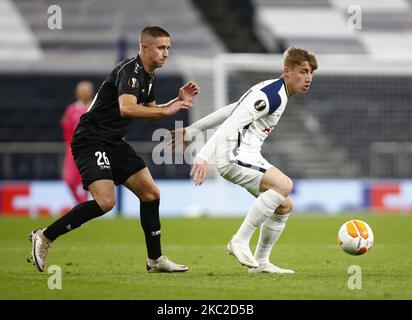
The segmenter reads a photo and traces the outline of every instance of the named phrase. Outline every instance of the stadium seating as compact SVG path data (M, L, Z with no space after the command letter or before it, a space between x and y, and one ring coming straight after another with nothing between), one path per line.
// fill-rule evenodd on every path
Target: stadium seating
M346 0L321 0L311 1L293 0L289 1L283 0L252 0L256 6L255 17L256 33L270 52L279 52L292 45L306 47L319 54L327 53L387 55L409 56L412 48L412 3L405 0L388 1ZM361 10L361 17L355 22L359 23L360 30L351 26L351 17L357 9Z
M29 28L26 33L31 35L37 41L41 51L38 57L29 61L30 65L22 59L19 68L27 68L45 71L52 70L71 70L76 69L102 72L109 70L118 59L118 43L123 39L126 43L126 52L122 55L127 57L135 55L138 49L138 36L143 27L150 25L162 25L172 34L172 49L173 55L185 54L199 56L212 56L225 51L224 46L215 35L202 20L198 12L188 0L173 2L165 0L159 0L155 2L148 0L140 0L137 6L135 0L120 0L115 2L107 0L97 1L78 0L74 1L57 0L52 2L37 0L17 0L13 2L18 10L14 23L18 25L22 20ZM62 10L62 30L49 30L46 20L52 15L47 12L49 5L59 5ZM177 72L172 58L165 71ZM7 69L7 63L2 62L0 54L0 69ZM64 58L65 64L60 63Z
M342 171L342 177L360 177L371 176L383 178L394 177L400 178L410 175L412 171L411 165L403 169L390 167L392 161L396 161L396 158L402 150L397 151L392 159L383 159L382 154L374 152L374 145L378 142L388 142L392 144L401 143L412 141L412 132L410 128L410 102L412 98L412 92L406 88L412 88L412 77L403 77L397 76L383 77L378 80L376 76L365 76L356 77L334 76L324 76L315 78L317 83L313 87L313 91L301 100L296 102L305 113L309 114L317 120L320 126L319 136L327 137L333 145L338 146L346 151L347 160L357 165L358 169L353 173ZM373 164L378 162L383 167L376 171ZM396 86L389 85L396 82Z
M213 30L224 42L224 43L230 52L242 53L247 52L266 52L265 49L257 38L254 32L253 27L254 5L248 0L239 1L235 0L222 0L213 2L213 6L209 0L193 0L193 3L198 7Z

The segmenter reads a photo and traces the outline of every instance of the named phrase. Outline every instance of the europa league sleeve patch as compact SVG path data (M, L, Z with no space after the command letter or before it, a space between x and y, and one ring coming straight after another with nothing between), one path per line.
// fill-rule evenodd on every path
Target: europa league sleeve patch
M263 100L258 100L254 103L254 107L257 111L261 111L265 109L266 107L266 102Z
M128 85L133 88L139 88L139 83L136 78L132 78L128 80Z

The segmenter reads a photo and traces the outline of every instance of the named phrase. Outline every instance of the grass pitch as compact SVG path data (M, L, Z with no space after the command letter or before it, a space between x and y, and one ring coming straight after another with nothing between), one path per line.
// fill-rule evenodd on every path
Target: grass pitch
M145 270L146 252L143 233L138 220L117 218L95 220L60 238L54 243L47 260L48 266L57 265L62 269L62 289L49 290L47 283L51 275L47 271L40 273L31 265L26 262L31 246L27 237L32 228L49 225L52 219L0 218L0 299L131 299L164 300L256 299L263 300L292 299L412 299L412 215L385 216L352 214L336 216L292 215L282 236L272 252L271 261L282 267L295 269L295 275L248 274L246 268L239 265L233 257L226 255L225 245L241 223L242 218L162 218L162 240L164 254L176 262L190 265L191 271L180 274L148 274ZM358 217L369 223L375 234L375 244L372 250L363 256L351 256L343 252L337 245L337 232L343 221ZM361 267L361 289L348 289L348 279L353 275L347 271L352 264ZM259 233L255 233L252 243L253 249Z

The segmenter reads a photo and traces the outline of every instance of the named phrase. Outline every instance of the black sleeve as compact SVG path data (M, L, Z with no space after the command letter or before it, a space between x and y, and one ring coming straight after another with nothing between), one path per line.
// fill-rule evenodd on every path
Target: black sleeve
M118 95L119 96L123 94L131 94L135 96L139 101L139 89L141 84L140 83L138 78L134 72L127 67L129 66L125 66L121 69L120 69L117 75L115 86L117 87Z

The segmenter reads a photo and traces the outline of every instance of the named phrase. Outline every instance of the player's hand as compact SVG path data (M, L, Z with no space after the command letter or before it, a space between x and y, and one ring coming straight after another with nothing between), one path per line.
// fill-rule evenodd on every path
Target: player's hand
M199 94L200 90L199 86L195 82L191 81L187 83L182 87L180 88L179 93L179 100L191 102L196 95Z
M193 179L194 182L196 186L201 184L205 181L207 172L206 161L199 157L196 157L194 163L194 164L191 170L190 175Z
M163 109L166 116L171 116L175 114L179 111L183 109L185 110L189 109L193 106L191 102L177 100L168 107Z
M188 146L192 143L192 139L188 136L186 134L186 129L184 128L178 128L178 129L170 131L171 137L171 147L175 150L185 151Z

